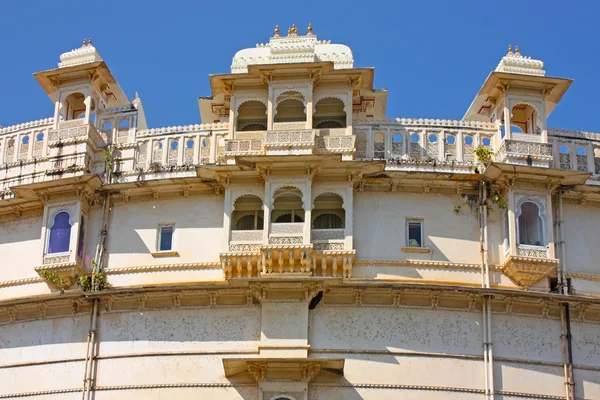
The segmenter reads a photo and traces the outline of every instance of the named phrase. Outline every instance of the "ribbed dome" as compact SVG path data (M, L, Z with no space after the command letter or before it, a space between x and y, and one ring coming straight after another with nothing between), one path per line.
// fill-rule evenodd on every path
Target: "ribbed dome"
M292 35L284 37L277 36L271 37L269 43L265 44L257 44L255 48L249 48L238 51L233 58L231 69L231 73L246 73L248 65L319 62L332 61L335 69L353 68L353 57L351 49L347 46L339 44L332 44L328 41L318 41L316 35L309 34L305 36L300 36Z

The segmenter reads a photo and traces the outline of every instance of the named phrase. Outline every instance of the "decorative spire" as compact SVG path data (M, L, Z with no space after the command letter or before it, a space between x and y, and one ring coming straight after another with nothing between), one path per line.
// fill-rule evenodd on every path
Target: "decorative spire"
M277 37L279 37L280 30L278 25L276 25L274 32L274 36Z
M516 45L515 50L515 54L520 54L519 47L520 46Z
M290 28L292 27L288 28L287 35L290 36L291 36L292 28Z
M90 37L88 42L88 46L89 44L91 47L92 43L92 37Z
M512 46L513 45L509 44L508 49L508 53L512 53Z
M87 45L86 38L84 38L83 41L82 47L85 47Z
M298 30L294 23L291 28L291 32L293 36L297 36L298 32Z
M313 34L313 30L312 23L309 23L307 31L308 31L308 35L312 35Z

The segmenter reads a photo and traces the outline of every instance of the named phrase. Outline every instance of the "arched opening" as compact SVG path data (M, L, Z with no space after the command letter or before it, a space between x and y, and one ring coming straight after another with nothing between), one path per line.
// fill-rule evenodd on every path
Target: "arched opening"
M525 201L520 206L518 220L518 243L525 245L541 246L545 245L543 231L543 221L540 212L540 207L535 203L531 201Z
M305 100L301 93L295 91L282 93L277 99L276 106L276 113L274 117L274 123L283 122L295 122L306 121L306 115L304 102Z
M375 134L374 141L374 158L377 159L384 159L385 157L385 141L384 143L385 138L384 134L380 132L379 132Z
M321 229L344 229L345 225L345 211L343 208L343 200L339 195L332 193L325 193L316 197L314 201L312 228L316 230Z
M14 138L10 138L7 142L6 153L5 157L5 161L8 165L14 161L15 145L15 140Z
M396 133L392 135L392 157L401 157L403 154L403 138L401 134L400 133Z
M344 110L344 104L339 98L325 98L318 101L315 106L315 112L313 116L313 127L320 129L333 128L346 128L346 113Z
M236 199L234 206L234 210L232 214L232 230L262 230L264 227L263 212L263 204L261 198L255 195L243 195Z
M520 131L526 134L535 134L539 133L539 127L538 114L536 108L528 104L522 103L514 105L511 111L511 131L513 130L512 126L519 127ZM519 133L516 129L514 133Z
M70 214L65 211L55 214L50 230L47 255L49 254L68 252L70 248L70 241L71 229Z
M75 92L70 94L63 100L62 105L62 109L61 113L65 120L71 120L85 117L86 106L85 103L85 95L79 92ZM95 103L92 98L90 113L95 112Z
M112 129L112 125L111 121L105 121L102 126L102 130L105 132L110 132Z
M239 106L237 110L237 131L261 131L267 129L267 108L265 104L260 101L254 100L250 101L246 101Z
M302 197L302 193L297 187L281 187L274 194L274 198L272 216L272 221L275 223L289 223L293 222L298 223L304 222L304 213Z

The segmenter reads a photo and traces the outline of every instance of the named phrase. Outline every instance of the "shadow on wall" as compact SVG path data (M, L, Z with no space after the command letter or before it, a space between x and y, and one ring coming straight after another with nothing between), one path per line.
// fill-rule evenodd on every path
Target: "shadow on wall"
M112 211L108 237L109 243L108 247L111 254L145 254L155 251L154 246L157 229L160 223L174 223L176 231L181 233L182 237L189 237L185 230L222 229L223 223L223 207L221 199L217 200L204 201L196 199L181 199L183 200L154 201L146 203L128 204L121 204L114 206ZM141 232L145 230L144 235L147 241L143 240ZM148 240L151 235L152 239Z
M0 224L0 245L15 243L19 243L27 241L40 240L41 238L42 218L29 218L16 221L5 222Z

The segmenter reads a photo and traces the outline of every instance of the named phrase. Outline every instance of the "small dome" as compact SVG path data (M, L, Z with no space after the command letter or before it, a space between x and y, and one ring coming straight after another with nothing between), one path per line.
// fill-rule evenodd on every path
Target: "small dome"
M326 62L333 62L335 69L342 69L353 68L353 57L351 49L347 46L339 44L332 44L328 41L318 41L316 35L310 34L304 36L291 35L284 37L277 36L271 37L269 43L265 44L260 44L253 48L243 49L237 52L233 58L231 69L231 73L247 73L249 65L289 63Z

